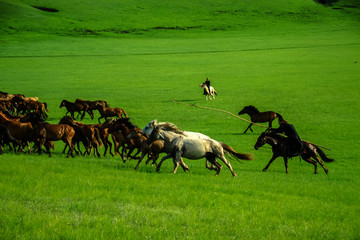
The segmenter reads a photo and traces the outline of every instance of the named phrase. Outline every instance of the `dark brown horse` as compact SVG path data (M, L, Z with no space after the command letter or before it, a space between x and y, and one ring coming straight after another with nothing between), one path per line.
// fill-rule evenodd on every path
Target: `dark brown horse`
M84 118L85 114L85 113L88 109L88 106L80 103L73 103L66 100L62 100L61 105L60 103L60 108L65 107L67 111L66 114L70 113L72 118L75 119L75 112L79 113L78 114L78 116L81 115L81 120Z
M275 159L283 156L286 170L286 173L288 173L288 159L289 157L286 152L287 146L287 138L282 135L274 133L264 132L259 136L254 147L257 150L264 145L268 144L272 147L273 155L269 162L263 170L266 171L271 164ZM328 158L322 150L317 146L311 143L303 141L306 146L305 150L300 154L301 158L310 164L314 165L315 171L314 173L318 173L317 168L317 162L321 165L327 175L328 171L322 161L323 160L326 162L331 162L335 160ZM318 156L319 154L322 160Z
M97 107L97 108L101 116L100 116L98 120L101 124L100 119L105 118L106 121L108 119L106 118L115 117L122 118L124 115L125 119L127 116L127 114L123 109L119 108L114 108L106 107L104 103L99 102L94 105Z
M270 127L271 129L273 120L277 117L277 113L273 112L274 111L261 112L255 107L251 105L244 107L238 114L238 115L247 114L250 116L251 120L252 123L251 123L244 132L245 133L250 129L252 133L253 131L250 127L254 124L253 123L261 123L268 122L269 124L269 129Z
M75 103L78 103L89 106L86 112L90 115L91 119L94 119L94 115L93 111L96 110L97 110L97 108L96 104L99 103L103 104L105 107L109 107L106 101L100 100L93 101L78 99L76 99Z

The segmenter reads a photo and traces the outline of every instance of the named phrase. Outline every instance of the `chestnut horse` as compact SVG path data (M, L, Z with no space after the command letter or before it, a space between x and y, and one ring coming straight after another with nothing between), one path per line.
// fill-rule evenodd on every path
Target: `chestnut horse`
M273 155L269 162L263 170L266 171L271 164L275 159L279 157L283 157L285 165L286 173L288 173L288 160L289 156L286 154L286 150L287 138L284 136L279 134L267 132L263 132L258 138L256 143L254 147L257 150L264 145L268 144L272 147ZM315 171L314 173L318 173L317 168L317 162L321 165L327 175L328 171L321 160L318 156L318 153L322 159L326 162L331 162L335 160L328 158L325 154L319 147L314 144L304 141L303 141L306 147L304 151L300 155L302 159L309 163L314 165ZM311 159L312 157L315 161Z
M46 130L42 127L29 122L25 123L20 122L20 121L7 118L6 115L1 112L0 113L0 126L4 127L8 130L9 136L24 143L27 143L27 147L31 153L31 150L28 142L31 141L35 143L37 145L39 155L41 152L41 148L44 144L46 140Z
M110 117L115 117L122 118L124 114L125 119L127 116L127 114L123 109L119 108L112 108L105 106L106 105L102 102L97 102L95 105L97 108L101 116L98 118L99 124L100 122L101 124L100 119L105 118L105 120Z
M261 112L255 107L251 105L244 107L238 114L238 115L247 114L250 116L252 123L248 126L244 132L245 133L250 129L251 133L252 132L254 131L250 128L253 124L254 123L258 123L258 122L262 123L267 122L269 123L269 129L270 127L271 129L273 120L277 117L278 114L272 111L262 112Z
M75 121L74 119L69 116L65 116L60 120L59 124L66 124L72 127L76 130L80 130L84 135L87 139L88 141L86 145L84 145L87 154L90 155L91 151L91 147L95 148L94 149L94 154L100 157L100 152L99 154L98 146L102 147L102 141L100 136L99 129L92 125L83 124L83 123Z

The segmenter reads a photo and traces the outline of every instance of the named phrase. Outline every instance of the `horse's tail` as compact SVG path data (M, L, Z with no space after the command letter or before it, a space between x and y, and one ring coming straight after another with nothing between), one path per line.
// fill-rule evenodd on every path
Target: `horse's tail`
M314 145L322 160L324 160L326 162L333 162L334 160L335 159L328 158L322 150L322 148L321 150L318 146Z
M245 153L240 153L236 152L233 148L222 142L220 142L220 143L223 148L225 153L228 154L229 154L234 157L238 159L247 160L253 160L253 158L251 154Z

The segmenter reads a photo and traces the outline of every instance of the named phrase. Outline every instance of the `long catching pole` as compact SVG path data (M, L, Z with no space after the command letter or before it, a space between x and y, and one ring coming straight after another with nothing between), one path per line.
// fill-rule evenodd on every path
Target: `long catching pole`
M172 102L184 105L195 107L199 108L208 109L212 110L226 113L241 120L246 122L251 123L254 125L265 128L269 128L268 127L260 124L255 123L243 118L236 115L228 111L227 111L220 109L208 107L200 106L193 104L183 103L176 100L171 100ZM332 150L328 148L317 144L316 144L303 140L303 141L317 146L325 149L330 150Z

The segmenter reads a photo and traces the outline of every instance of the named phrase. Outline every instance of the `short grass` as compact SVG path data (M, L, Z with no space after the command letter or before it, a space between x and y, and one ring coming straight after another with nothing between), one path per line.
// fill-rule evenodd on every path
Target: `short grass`
M204 160L194 161L186 160L191 172L172 174L172 162L166 161L158 174L153 167L143 164L134 172L135 161L122 162L119 156L97 158L89 156L66 159L62 152L63 144L57 141L53 157L7 152L0 156L0 239L260 239L360 239L359 224L359 157L357 122L359 118L359 31L347 20L307 25L276 19L285 26L262 28L235 29L224 31L213 31L206 27L196 30L156 30L139 35L134 33L114 37L103 33L86 37L62 36L49 33L49 29L43 32L13 32L0 36L0 85L2 91L38 97L49 104L49 122L56 123L66 112L58 107L63 99L73 101L77 98L107 100L111 106L125 108L134 124L143 127L152 119L175 122L181 129L202 132L234 147L237 151L253 153L255 160L243 164L231 160L238 177L234 179L225 167L217 178L205 168ZM253 104L262 111L273 110L280 113L294 125L303 139L331 148L326 153L337 161L325 164L330 171L328 176L319 168L319 174L314 175L312 166L295 158L289 162L289 175L285 173L282 159L274 162L266 173L260 172L271 157L271 150L265 148L255 151L253 147L258 136L264 129L254 126L254 133L242 134L248 124L224 113L177 104L170 100L227 110L235 114L244 106ZM206 102L199 86L208 76L219 94L216 101ZM72 31L64 30L60 35L77 35ZM97 121L86 118L83 122L90 123ZM223 9L215 6L209 12ZM263 16L258 13L259 21L264 21ZM151 28L157 25L148 23Z

